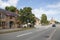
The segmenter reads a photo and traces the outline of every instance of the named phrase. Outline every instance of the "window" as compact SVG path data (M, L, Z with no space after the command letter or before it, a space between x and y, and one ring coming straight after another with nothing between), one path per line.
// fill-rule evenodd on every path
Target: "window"
M0 15L0 20L1 18L1 13Z
M3 14L1 15L4 20L5 16L5 15Z
M4 19L5 17L5 15L1 13L0 15L0 19Z
M10 20L11 19L14 17L10 16Z
M3 20L2 25L3 26L5 26L5 22Z
M1 28L1 24L2 24L0 19L0 26Z

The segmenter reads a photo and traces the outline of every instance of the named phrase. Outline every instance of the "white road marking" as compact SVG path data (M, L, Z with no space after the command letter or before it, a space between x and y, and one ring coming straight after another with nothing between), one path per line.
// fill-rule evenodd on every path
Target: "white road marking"
M19 37L27 35L33 33L31 32L23 34L20 35L15 36L18 37Z
M15 36L18 37L19 37L31 34L39 31L44 31L39 29L34 32L25 33L20 35Z
M51 34L49 38L46 40L50 40L56 31L56 28Z

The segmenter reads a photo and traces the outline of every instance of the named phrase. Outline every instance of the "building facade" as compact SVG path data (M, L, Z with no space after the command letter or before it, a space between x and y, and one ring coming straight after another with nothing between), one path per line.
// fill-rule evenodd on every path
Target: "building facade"
M4 29L11 28L17 28L18 24L17 23L17 18L19 15L15 13L9 11L3 10L5 9L0 9L0 29Z
M53 16L50 21L50 24L55 24L55 19L54 21Z
M35 25L40 25L41 24L40 19L36 18L35 17L36 23L35 21Z

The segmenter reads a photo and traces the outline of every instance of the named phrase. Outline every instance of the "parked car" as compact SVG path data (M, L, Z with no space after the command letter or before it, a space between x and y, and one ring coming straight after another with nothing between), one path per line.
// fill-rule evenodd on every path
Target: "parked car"
M27 27L27 24L23 24L22 27L25 28Z

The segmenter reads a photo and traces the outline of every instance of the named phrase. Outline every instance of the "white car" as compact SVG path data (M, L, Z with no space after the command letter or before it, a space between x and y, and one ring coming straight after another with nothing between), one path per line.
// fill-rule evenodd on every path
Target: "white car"
M23 24L22 26L23 28L28 26L26 25L28 24Z

